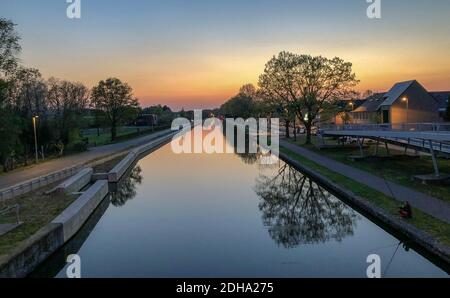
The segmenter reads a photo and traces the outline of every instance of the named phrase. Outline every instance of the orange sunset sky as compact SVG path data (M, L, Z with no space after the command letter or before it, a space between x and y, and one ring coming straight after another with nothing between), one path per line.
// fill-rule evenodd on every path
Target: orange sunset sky
M431 91L450 90L450 0L423 1L419 0L386 0L382 2L382 19L372 21L366 17L366 0L332 1L268 0L226 1L187 0L143 1L99 0L82 2L82 17L79 21L66 18L66 1L50 1L0 0L1 16L13 20L22 39L21 61L25 66L38 68L46 78L51 76L85 83L91 87L102 79L115 76L129 83L143 106L159 103L170 105L174 110L217 107L236 92L245 83L256 83L265 63L274 55L283 50L313 55L338 56L353 63L355 72L360 80L359 90L385 91L398 81L416 79Z

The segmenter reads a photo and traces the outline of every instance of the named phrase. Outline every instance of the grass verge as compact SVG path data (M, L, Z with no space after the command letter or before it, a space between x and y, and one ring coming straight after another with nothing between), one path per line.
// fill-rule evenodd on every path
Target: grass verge
M341 162L353 167L366 171L393 182L416 190L450 203L450 187L447 185L426 185L412 179L412 176L417 175L429 174L434 172L431 157L422 155L418 158L413 160L403 159L379 160L375 162L371 161L350 161L347 156L354 155L359 156L360 152L358 148L326 149L321 150L314 145L317 144L317 138L313 138L313 145L308 146L304 145L304 137L300 136L297 141L291 140L291 142L334 160ZM441 173L450 173L450 160L439 157L438 162ZM375 145L372 144L364 149L364 154L370 156L375 152ZM387 153L382 143L379 147L379 154L382 156ZM391 149L390 154L402 154L405 152L399 150ZM327 140L327 143L334 144L334 140Z

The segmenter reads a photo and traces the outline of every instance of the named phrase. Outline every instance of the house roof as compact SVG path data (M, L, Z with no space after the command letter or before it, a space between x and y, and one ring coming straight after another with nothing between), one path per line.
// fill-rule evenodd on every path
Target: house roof
M448 101L450 96L450 91L442 91L438 92L429 92L431 96L432 96L437 100L439 107L439 109L446 109L448 105Z
M363 99L357 99L353 100L341 100L336 103L336 104L339 108L344 109L349 107L350 103L353 103L353 108L357 108L363 104L365 100Z
M364 100L364 102L356 109L352 112L374 112L378 110L380 106L384 101L385 97L385 93L375 93Z
M389 92L385 94L386 99L384 101L380 106L389 106L393 104L412 84L416 83L415 79L410 81L408 81L397 83L391 88Z

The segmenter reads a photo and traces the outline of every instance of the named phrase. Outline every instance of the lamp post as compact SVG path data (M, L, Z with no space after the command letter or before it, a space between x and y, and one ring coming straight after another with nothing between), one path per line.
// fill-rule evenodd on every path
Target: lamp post
M402 98L402 102L405 102L406 104L406 124L410 123L409 122L409 101L408 96L407 98L406 96Z
M32 119L34 132L35 146L35 153L36 163L38 163L38 150L37 141L36 124L37 118L39 118L39 116L33 116Z

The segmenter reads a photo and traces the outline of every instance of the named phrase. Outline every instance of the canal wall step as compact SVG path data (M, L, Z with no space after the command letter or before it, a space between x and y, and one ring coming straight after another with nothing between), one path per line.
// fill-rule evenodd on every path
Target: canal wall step
M64 243L74 236L95 209L106 196L108 193L108 182L105 180L100 180L96 182L88 189L73 203L56 218L51 222L55 224L61 224L63 227Z
M56 187L55 191L59 194L70 194L76 192L77 192L90 183L92 175L93 175L93 169L91 168L87 168L82 170L75 175L73 176Z
M171 140L176 133L171 133L165 136L141 146L134 149L123 159L109 172L107 176L108 182L113 183L117 183L124 176L127 171L135 162L139 157L145 153L155 149Z

